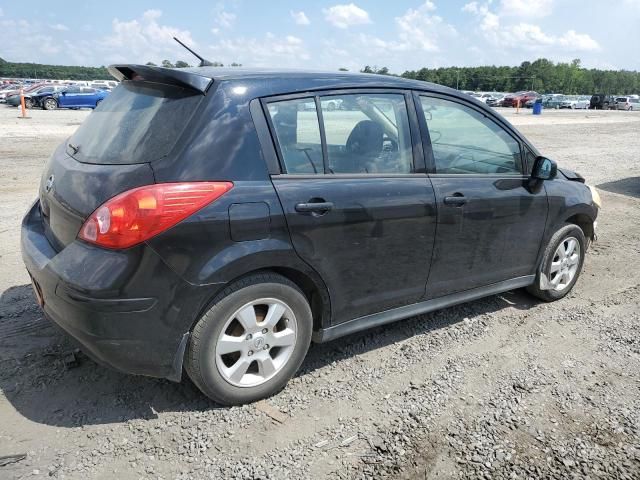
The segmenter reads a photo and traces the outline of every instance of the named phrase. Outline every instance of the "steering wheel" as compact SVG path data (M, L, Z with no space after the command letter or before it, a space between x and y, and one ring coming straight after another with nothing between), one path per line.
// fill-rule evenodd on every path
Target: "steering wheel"
M398 152L399 150L399 146L397 141L385 135L383 139L383 151L388 152Z
M466 152L461 152L456 155L450 163L449 169L450 168L455 168L462 164L474 163L475 161L473 155L473 154Z

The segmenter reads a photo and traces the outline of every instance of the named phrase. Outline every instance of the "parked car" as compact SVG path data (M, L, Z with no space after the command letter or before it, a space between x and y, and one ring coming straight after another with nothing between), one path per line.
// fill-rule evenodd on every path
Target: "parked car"
M93 113L53 154L44 168L38 199L22 220L21 253L44 314L76 338L90 356L121 371L179 381L184 368L196 386L220 404L242 404L268 396L282 388L301 365L311 341L323 342L451 305L522 287L544 301L558 300L569 293L578 279L589 244L594 238L600 198L580 175L557 167L497 112L450 88L396 77L359 74L256 71L203 67L176 70L140 65L110 66L109 71L123 82L105 99L99 115ZM346 110L329 110L327 100L340 100ZM310 112L298 107L310 102L321 108Z
M322 107L327 109L328 111L332 111L343 108L342 101L341 99L332 99L330 100L323 101ZM298 106L300 110L315 110L315 104L312 100L311 102L307 102Z
M542 96L541 95L537 95L539 96L532 97L525 102L524 107L527 108L532 108L534 103L543 101L542 100Z
M97 79L92 82L92 83L88 85L94 88L101 88L95 85L102 85L106 87L106 89L110 90L114 88L118 85L118 82L114 80L101 80Z
M89 87L92 88L99 90L102 90L109 91L113 88L108 85L103 83L98 83L94 82L90 84Z
M19 96L22 88L23 94L28 94L32 92L38 88L44 85L43 83L34 83L36 84L18 86L14 89L7 91L4 96L5 101L8 102L11 97L15 96Z
M640 100L631 96L626 96L624 97L618 97L615 99L616 103L616 109L619 110L633 111L634 110L640 110Z
M494 98L492 94L487 92L477 92L471 95L473 96L473 97L482 102L487 103L489 99L490 99Z
M492 97L488 99L487 100L487 105L493 107L499 107L503 106L503 98L504 100L506 94L502 93L492 93Z
M550 109L559 109L562 102L568 98L564 95L558 94L560 95L550 95L543 99L543 107Z
M85 108L95 108L108 96L109 92L88 87L68 87L39 100L43 109L48 110L59 108L68 108L72 109Z
M575 109L588 109L590 104L590 98L585 96L567 96L560 104L559 108L564 109L562 108Z
M595 94L591 96L589 109L593 109L606 110L615 108L615 96L609 95L598 93L600 94Z
M40 106L42 99L52 95L56 92L61 91L65 87L60 85L44 85L39 87L38 87L29 92L24 94L25 107L30 108ZM11 106L20 106L21 102L20 95L14 95L7 100L7 104Z
M525 103L529 100L533 99L538 98L539 94L533 91L521 91L513 94L509 94L504 97L503 102L503 107L518 107L516 106L524 107Z
M89 87L94 88L99 90L103 90L110 91L118 85L118 83L114 81L95 81L91 83L90 82Z

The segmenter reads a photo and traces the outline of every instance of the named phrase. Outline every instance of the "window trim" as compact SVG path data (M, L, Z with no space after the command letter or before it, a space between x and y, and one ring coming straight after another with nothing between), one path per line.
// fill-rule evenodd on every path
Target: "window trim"
M512 127L491 112L487 112L470 102L455 96L432 92L420 91L414 91L414 101L418 116L419 123L421 131L425 154L425 161L429 176L445 177L478 178L529 178L526 172L525 148L527 144L513 131ZM451 173L438 173L436 167L431 140L430 134L425 115L422 106L421 97L432 98L449 101L470 109L478 113L496 125L508 134L518 145L520 152L519 173L488 173L490 174L478 173L461 174Z
M415 104L412 100L413 93L410 89L402 88L376 87L358 88L349 87L320 90L309 90L293 93L282 94L259 98L263 114L269 130L273 147L277 155L280 171L276 173L270 172L272 176L280 178L293 178L300 179L308 177L313 178L329 177L334 178L384 178L413 177L417 175L426 175L427 169L424 163L424 151ZM370 94L374 95L387 94L403 95L407 112L412 150L412 162L413 172L407 173L327 173L327 165L328 157L320 97L349 95L351 94ZM322 147L324 173L312 174L291 174L287 172L283 157L272 120L268 110L268 104L283 101L304 99L306 98L312 99L316 106L316 112L319 124Z
M324 120L324 115L321 106L320 96L316 95L314 98L314 103L316 110L316 117L318 121L319 125L319 130L321 142L321 149L323 160L323 175L326 175L330 173L328 170L328 150L326 138L326 134Z

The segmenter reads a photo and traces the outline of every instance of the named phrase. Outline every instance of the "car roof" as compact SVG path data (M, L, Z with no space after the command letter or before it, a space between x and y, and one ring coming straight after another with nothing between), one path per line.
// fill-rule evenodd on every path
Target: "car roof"
M464 95L457 90L432 83L388 75L383 75L337 71L282 69L274 69L233 67L229 68L219 67L192 67L183 70L211 78L215 81L251 82L255 86L262 86L266 89L270 90L273 95L298 91L337 88L363 87L376 88L401 88L427 90L459 95Z

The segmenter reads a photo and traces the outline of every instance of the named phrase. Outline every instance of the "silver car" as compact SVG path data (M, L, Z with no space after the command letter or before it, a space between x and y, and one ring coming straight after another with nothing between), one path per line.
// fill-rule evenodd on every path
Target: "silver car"
M590 97L582 96L569 96L561 102L559 108L582 109L588 109L590 102Z
M629 111L640 110L640 99L633 97L618 97L614 100L616 101L616 110L624 110Z

